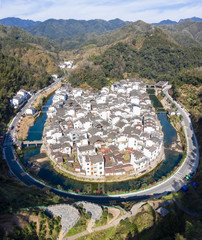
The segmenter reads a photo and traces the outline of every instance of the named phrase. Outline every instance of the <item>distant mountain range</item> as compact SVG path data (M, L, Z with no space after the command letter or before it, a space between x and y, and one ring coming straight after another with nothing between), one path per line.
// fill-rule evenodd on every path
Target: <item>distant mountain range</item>
M80 35L85 35L90 33L99 34L110 31L118 29L127 25L132 22L121 20L117 18L109 21L97 19L93 20L76 20L72 19L64 20L49 19L43 22L30 20L25 20L18 18L10 17L8 18L0 19L0 24L10 27L11 26L16 26L26 30L32 34L38 36L42 37L46 37L53 40L57 39L70 38ZM187 20L201 22L202 18L192 17L193 18L180 19L178 22L167 19L162 21L158 23L153 23L153 25L175 25L179 23Z
M111 21L99 20L76 20L72 19L66 20L60 20L50 19L46 21L31 27L27 30L33 35L46 37L53 40L56 39L67 37L71 37L82 34L95 33L102 33L120 28L128 24L130 22L126 22L119 19L109 20Z
M181 18L178 22L167 19L168 20L164 20L158 23L153 23L153 25L174 25L187 20L193 21L200 22L202 21L202 18L194 17L190 18L182 19Z
M133 39L139 37L141 38L147 32L153 31L154 25L158 25L158 27L162 29L170 36L172 40L181 45L188 46L199 46L202 42L202 29L201 31L202 18L192 17L193 18L182 19L177 22L169 20L164 20L159 23L149 24L142 21L132 22L124 21L117 18L112 20L107 21L98 19L92 20L76 20L72 19L66 20L62 20L50 19L43 22L28 20L24 20L17 18L9 18L1 19L0 24L3 24L7 26L17 26L24 29L33 35L40 37L45 37L56 42L61 47L66 50L78 49L85 46L95 46L99 47L111 44L118 41L125 41L128 39ZM53 46L50 42L46 45Z
M125 21L123 21L117 18L112 20L107 21L98 19L92 20L76 20L72 19L66 20L62 20L50 19L43 22L28 20L24 20L17 18L5 18L0 20L0 24L2 24L10 27L11 26L17 26L26 30L32 34L38 36L46 37L50 39L55 39L67 37L70 37L82 34L92 33L102 33L120 28L130 23L131 22Z
M11 26L15 26L19 27L23 29L26 29L33 26L41 23L40 21L26 20L24 20L19 18L11 17L7 17L9 18L0 19L0 24L2 24L9 27Z

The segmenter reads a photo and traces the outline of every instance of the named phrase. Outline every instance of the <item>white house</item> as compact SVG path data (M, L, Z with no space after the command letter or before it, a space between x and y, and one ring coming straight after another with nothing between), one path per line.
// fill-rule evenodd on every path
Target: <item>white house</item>
M131 149L137 150L138 142L138 140L136 136L134 136L130 135L128 138L128 148L133 148Z
M141 111L140 106L136 105L133 105L133 116L140 116L140 109Z
M73 95L75 98L81 96L82 94L82 89L80 88L74 88L72 91Z
M11 103L14 107L15 108L19 107L20 103L21 104L29 98L29 96L28 92L22 89L20 90L19 90L15 96L14 95L13 99L10 100Z
M98 104L102 104L106 103L107 98L106 95L100 95L102 96L98 96L96 99L96 103Z
M98 113L101 118L106 121L108 120L110 115L110 111L108 110L100 110Z
M108 94L109 92L109 87L104 87L101 89L101 93L104 94Z
M61 145L61 151L62 153L71 154L72 153L72 149L70 144L69 143L65 143Z
M137 105L139 105L140 101L139 96L132 96L131 99L131 103Z
M142 152L138 151L134 152L136 153L131 153L131 160L130 162L133 166L135 171L138 171L144 168L145 168L146 164L147 164L147 160Z
M88 175L100 176L104 175L104 160L102 156L103 155L98 154L100 155L97 155L89 156L90 166L90 174ZM89 173L87 169L87 173L86 171L87 175Z
M150 161L154 160L157 156L158 155L158 151L157 147L153 146L152 147L146 148L143 149L143 151L146 157L150 159Z
M116 140L119 150L121 151L127 148L128 146L128 137L124 135L119 135L121 136L117 136L117 140Z

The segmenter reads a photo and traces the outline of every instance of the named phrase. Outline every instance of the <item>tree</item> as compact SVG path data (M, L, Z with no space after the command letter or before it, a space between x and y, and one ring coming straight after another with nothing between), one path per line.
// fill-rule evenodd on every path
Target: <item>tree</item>
M175 240L185 240L187 239L182 236L184 235L179 234L178 232L175 236Z
M188 221L186 221L185 226L185 235L188 240L190 239L191 240L193 235L193 232L194 228L192 223Z

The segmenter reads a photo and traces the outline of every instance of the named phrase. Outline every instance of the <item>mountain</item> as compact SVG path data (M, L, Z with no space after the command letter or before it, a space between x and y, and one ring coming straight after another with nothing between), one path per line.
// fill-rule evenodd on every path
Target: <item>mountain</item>
M50 19L27 29L33 35L46 37L53 40L66 37L71 37L82 34L93 33L101 33L123 27L129 23L121 20L120 19L116 19L108 21L102 20L77 20L72 19L66 20L60 20Z
M200 22L202 21L202 18L194 17L191 18L182 19L181 18L178 22L170 20L169 19L161 21L158 23L151 23L154 25L174 25L181 22L189 20L191 21Z
M158 23L153 23L153 25L174 25L178 23L178 22L167 19L168 20L164 20Z
M9 18L0 19L0 24L2 24L9 27L11 26L15 26L19 27L23 29L27 29L27 28L31 27L40 23L40 21L27 20L19 19L21 18L7 17Z
M36 37L32 35L20 28L16 27L7 27L3 25L0 25L0 96L0 135L3 129L6 125L14 111L11 107L9 103L10 98L21 88L28 90L33 89L37 90L42 88L46 86L52 82L51 74L56 73L60 73L58 62L59 62L57 52L60 50L56 43L50 40L43 38Z
M177 44L189 46L200 46L202 43L201 31L202 31L202 22L193 22L188 20L171 26L163 25L155 26L151 24L148 24L142 21L138 21L127 25L121 28L101 34L97 34L93 33L89 34L85 34L72 37L68 37L56 40L61 46L67 50L82 48L89 48L102 47L119 42L120 41L124 41L131 42L135 40L141 46L142 39L145 37L145 34L152 34L153 30L157 28L162 29L167 35L169 39Z
M129 38L141 35L145 32L150 31L154 28L151 24L148 24L142 21L138 21L134 23L129 23L125 26L112 31L108 31L101 34L96 33L82 34L75 36L71 37L67 37L59 39L56 39L57 43L59 43L64 49L69 50L78 49L82 47L101 47L107 45L109 45L127 38L128 37Z
M182 22L187 20L201 22L202 20L202 18L194 17L191 18L181 19L180 18L179 22Z
M86 82L91 86L95 88L100 88L104 85L107 85L109 81L137 75L144 78L150 79L171 81L179 75L177 74L185 69L189 69L193 67L200 67L202 63L202 40L199 36L202 29L202 22L196 22L186 21L173 26L167 26L159 27L148 24L141 21L137 21L114 31L108 32L101 35L94 39L93 47L88 41L79 52L77 49L78 57L77 59L79 68L70 75L70 81L75 86ZM186 38L188 34L190 38ZM184 40L182 39L186 36Z
M183 21L175 25L171 26L164 25L159 27L168 33L178 44L189 47L194 46L201 46L202 42L202 22L198 21L199 22L194 22L190 20L185 20L187 21Z

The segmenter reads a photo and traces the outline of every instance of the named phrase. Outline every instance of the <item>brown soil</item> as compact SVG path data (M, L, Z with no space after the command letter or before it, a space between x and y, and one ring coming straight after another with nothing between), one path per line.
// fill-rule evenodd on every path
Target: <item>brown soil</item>
M108 221L108 225L109 224L116 220L120 214L120 210L116 208L109 208L108 211L109 214L110 212L113 216L113 218L112 219Z
M9 214L3 215L0 218L0 225L4 230L8 232L12 232L13 228L18 227L22 228L26 226L27 222L36 222L38 228L39 222L39 218L38 216L34 216L23 213L19 213L14 215ZM38 230L37 231L38 233Z
M6 232L11 232L17 227L22 228L26 227L27 223L30 223L35 222L36 224L36 231L38 236L39 234L39 228L40 222L42 219L38 216L30 215L27 213L18 213L14 215L9 214L3 215L0 218L0 225L4 230ZM49 236L48 232L48 226L46 222L46 232L47 230L46 238L50 237Z
M33 116L25 116L20 122L18 126L19 126L18 128L18 132L17 134L19 139L26 139L29 129L34 123L35 119Z
M18 134L17 132L18 138L23 140L26 139L29 129L34 123L35 119L33 116L25 116L21 121L18 128ZM42 96L46 98L47 97L52 93L57 90L57 89L61 87L61 83L59 83L48 91L38 96L39 97L35 100L34 105L35 107L39 105L41 102L41 100Z
M58 83L57 85L50 89L46 92L38 96L39 97L35 100L34 105L35 107L39 105L41 102L41 98L44 97L46 98L47 97L52 93L57 90L57 89L61 87L61 83Z
M44 158L37 159L37 162L43 163L41 162L49 161L48 157L44 157Z
M14 216L10 214L5 214L7 215L2 215L0 218L0 225L4 230L8 232L12 232L13 228L17 226L20 227L24 227L26 223L25 219L22 218L17 215L19 214L14 215Z

